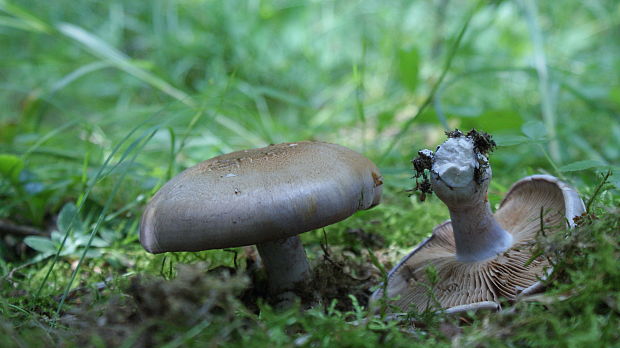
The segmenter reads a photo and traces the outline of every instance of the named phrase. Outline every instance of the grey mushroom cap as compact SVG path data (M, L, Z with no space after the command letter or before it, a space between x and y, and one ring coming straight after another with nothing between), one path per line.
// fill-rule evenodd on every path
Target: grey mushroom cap
M468 310L491 309L493 303L498 304L502 299L513 301L520 296L542 290L540 279L544 279L550 272L551 266L546 258L542 255L532 259L532 252L542 224L547 234L558 232L575 225L573 219L586 211L583 202L575 190L555 177L548 175L533 175L517 181L511 188L495 213L495 217L505 230L513 235L513 245L507 250L490 259L474 262L462 262L456 259L456 248L451 221L447 221L434 228L432 236L425 240L406 256L388 274L386 294L380 289L373 294L371 301L374 303L384 296L392 300L391 304L406 312L413 308L423 310L430 305L435 305L449 313L457 313ZM433 300L429 298L429 283L425 269L431 265L436 268L438 279L432 288Z
M382 177L377 167L365 157L343 146L321 142L298 142L278 144L262 148L239 151L219 156L200 163L179 174L163 186L149 203L143 214L140 230L140 241L144 248L151 253L159 253L171 251L195 251L252 245L285 238L335 223L348 217L359 210L371 208L379 203L382 190Z

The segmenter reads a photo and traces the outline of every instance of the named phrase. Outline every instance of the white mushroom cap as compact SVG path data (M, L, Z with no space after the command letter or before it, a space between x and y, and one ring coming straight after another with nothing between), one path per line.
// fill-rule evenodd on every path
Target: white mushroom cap
M152 253L172 251L193 251L250 245L286 238L343 220L357 211L375 206L379 203L382 189L381 173L372 162L356 152L338 145L321 142L299 142L273 145L267 147L235 152L219 156L200 163L182 172L163 186L147 206L142 219L140 231L140 240L145 249Z
M447 221L434 228L432 236L424 241L400 262L388 275L387 298L397 298L390 303L406 311L413 309L423 310L429 305L436 305L451 312L456 312L488 307L490 302L498 303L500 299L513 300L523 291L531 292L540 286L539 279L544 278L551 267L544 256L540 256L529 263L541 224L540 218L542 209L543 225L547 234L558 232L569 226L574 226L573 218L585 212L584 204L575 190L566 184L549 175L533 175L520 180L513 185L495 214L495 218L505 230L513 236L512 244L509 249L493 258L475 262L467 262L457 261L456 248L451 222ZM438 277L437 283L430 290L425 269L431 265L435 267ZM372 300L375 301L384 296L380 289L373 294ZM438 303L429 300L429 291L433 292L434 297Z

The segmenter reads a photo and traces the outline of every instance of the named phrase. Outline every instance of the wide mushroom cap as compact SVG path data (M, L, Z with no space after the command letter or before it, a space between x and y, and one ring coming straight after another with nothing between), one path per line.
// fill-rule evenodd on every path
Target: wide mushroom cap
M273 145L267 147L234 152L216 157L200 163L182 172L163 186L147 206L142 219L140 231L140 240L145 249L152 253L172 251L194 251L251 245L289 237L343 220L359 210L373 207L379 203L382 189L381 175L377 167L365 157L343 146L321 142L298 142Z
M451 222L447 221L435 227L431 236L419 245L394 268L388 276L387 297L396 299L389 302L404 311L408 311L412 309L423 310L429 307L447 309L450 313L473 309L486 308L502 299L513 300L521 293L528 293L540 287L540 281L550 270L550 265L544 255L531 260L537 237L541 231L541 225L546 234L562 231L569 225L574 226L573 218L583 213L584 205L577 192L566 184L549 175L533 175L520 180L513 185L494 215L502 227L513 236L512 246L495 257L475 262L462 262L457 260L455 243ZM437 276L435 285L430 283L426 269L431 266L435 268ZM377 300L384 295L382 291L376 291L372 300Z

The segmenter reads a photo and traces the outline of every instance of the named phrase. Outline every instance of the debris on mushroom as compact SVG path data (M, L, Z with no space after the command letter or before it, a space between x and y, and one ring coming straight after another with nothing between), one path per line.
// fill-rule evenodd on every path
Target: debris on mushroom
M382 191L382 177L377 167L365 157L343 146L321 142L299 142L273 145L262 148L239 151L215 157L189 168L166 183L152 199L143 213L140 230L140 240L144 248L151 253L178 251L195 251L252 245L256 245L268 275L270 291L275 295L290 297L293 289L308 278L309 270L306 255L298 234L326 226L345 219L357 211L370 208L379 204Z
M413 160L417 188L423 195L434 193L449 209L450 219L434 228L431 236L419 245L389 272L386 284L373 294L372 300L375 304L380 299L386 299L392 305L404 311L435 309L442 309L452 313L489 307L490 303L498 304L503 300L513 301L521 293L530 293L541 289L540 279L547 275L551 266L543 255L532 255L541 228L547 233L552 233L574 226L573 218L582 214L586 209L577 192L566 184L549 175L534 175L521 179L512 186L497 211L493 213L487 198L487 190L492 174L487 155L496 146L490 135L473 130L465 134L457 130L445 133L450 137L433 152L429 150L419 151L419 157ZM427 274L429 267L435 268L436 276L431 280Z

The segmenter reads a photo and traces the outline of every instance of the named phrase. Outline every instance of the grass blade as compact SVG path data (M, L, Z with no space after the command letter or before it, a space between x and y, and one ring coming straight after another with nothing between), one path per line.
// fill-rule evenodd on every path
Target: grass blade
M74 214L69 224L66 232L48 270L45 275L43 280L40 285L35 294L35 298L39 297L57 262L75 223L77 215L80 213L90 193L98 181L108 174L103 172L108 168L108 165L112 159L120 149L123 144L141 127L149 120L146 120L135 127L117 144L108 156L88 186L84 194L80 197L81 199L80 203L77 207L76 214ZM124 157L119 160L119 163L123 161Z
M68 283L66 286L56 311L56 316L59 316L61 310L68 295L72 285L80 270L83 262L96 234L99 230L105 218L106 214L112 203L126 175L137 157L141 152L142 149L156 133L159 129L159 127L155 127L149 129L140 137L131 144L125 151L122 158L119 162L123 161L126 156L133 151L133 155L129 161L128 160L129 165L124 167L124 171L120 175L119 179L116 181L112 191L107 200L92 230L87 243L74 271L73 271ZM70 221L74 222L75 218Z
M556 163L561 161L559 144L556 138L557 134L556 129L556 117L551 96L551 90L550 81L542 34L537 18L538 14L535 2L531 0L521 0L519 1L524 9L525 16L530 33L534 51L534 65L537 72L539 84L539 91L541 95L541 106L544 123L550 138L549 147L550 156Z
M19 21L14 21L7 19L3 19L2 22L16 28L24 29L30 31L35 32L50 33L53 31L51 27L41 20L20 7L5 0L0 0L0 10L10 14L19 19Z
M110 45L91 33L75 25L67 23L59 23L57 28L63 35L85 46L91 53L99 58L109 62L113 65L129 74L146 83L190 107L194 107L195 104L188 94L174 87L167 82L153 74L135 65L128 56Z

